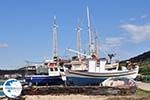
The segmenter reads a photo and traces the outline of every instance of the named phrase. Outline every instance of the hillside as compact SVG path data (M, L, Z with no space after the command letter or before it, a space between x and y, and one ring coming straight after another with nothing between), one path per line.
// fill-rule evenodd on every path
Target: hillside
M138 63L140 67L140 69L139 73L143 74L144 75L150 75L150 51L146 51L148 52L144 52L144 53L132 58L125 60L120 62L121 65L124 65L126 61L130 61L134 63Z

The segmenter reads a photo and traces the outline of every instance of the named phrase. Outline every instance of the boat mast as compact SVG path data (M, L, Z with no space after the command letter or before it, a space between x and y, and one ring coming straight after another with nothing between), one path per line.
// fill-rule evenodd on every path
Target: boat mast
M56 20L56 16L54 16L53 19L53 24L52 28L53 34L52 32L53 36L53 44L52 53L52 57L57 57L57 29Z
M89 40L89 51L90 55L94 55L93 54L95 55L95 53L97 57L98 55L98 38L96 33L96 29L94 27L94 32L93 29L91 33L91 27L90 18L89 9L87 6L87 20L88 26ZM93 34L92 35L92 33L93 33Z
M98 50L99 46L98 35L97 34L95 26L94 29L94 39L95 47L94 45L95 49L95 53L97 56L98 58L99 54L99 48Z
M91 48L92 41L91 37L91 33L90 20L89 9L87 5L87 18L88 28L89 40L89 46L90 50L89 48L90 55L92 53Z
M78 25L76 29L77 31L77 51L79 51L80 53L81 47L81 42L80 33L82 29L81 30L80 23L78 23ZM80 54L78 52L78 56L80 59Z

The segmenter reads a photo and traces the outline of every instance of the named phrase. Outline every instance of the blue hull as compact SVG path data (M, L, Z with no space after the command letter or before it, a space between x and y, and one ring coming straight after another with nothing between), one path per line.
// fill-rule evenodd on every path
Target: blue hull
M57 85L64 84L64 82L61 78L60 76L40 76L32 75L34 76L29 76L25 77L25 81L28 83L34 84L37 85Z
M6 96L3 91L4 90L0 90L0 100L1 98ZM1 89L4 83L4 81L3 81L1 82L0 83L0 84Z
M67 84L71 86L87 86L94 85L98 85L106 79L108 78L92 78L78 77L67 77Z

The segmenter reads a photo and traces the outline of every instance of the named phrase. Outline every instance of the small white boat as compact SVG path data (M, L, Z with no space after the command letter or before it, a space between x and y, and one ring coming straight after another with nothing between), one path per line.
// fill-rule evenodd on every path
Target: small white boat
M113 67L114 67L115 64L106 64L106 60L100 60L100 62L99 66L97 66L97 62L95 60L89 59L88 66L87 65L88 69L89 70L67 70L66 73L67 81L69 85L98 85L102 82L108 78L113 77L123 77L131 79L137 78L135 77L138 75L139 67L138 65L134 65L130 70L125 67L122 67L121 71L120 69L119 71L118 66L120 64L116 64L116 68L114 69L109 69L108 66Z

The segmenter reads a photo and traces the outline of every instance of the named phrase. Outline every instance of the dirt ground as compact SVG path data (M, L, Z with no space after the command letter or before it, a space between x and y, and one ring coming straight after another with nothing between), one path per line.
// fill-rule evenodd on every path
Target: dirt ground
M148 91L150 91L150 83L145 83L138 81L136 83L138 87L138 88Z
M79 95L67 95L63 96L65 95L54 96L50 95L45 95L47 96L26 96L26 99L24 100L106 100L107 97L105 96L93 96Z
M150 99L150 96L141 97L129 96L100 96L102 95L98 96L93 96L79 95L62 95L56 96L48 95L44 96L40 95L42 96L28 96L24 97L27 98L25 100L150 100L149 97Z
M131 96L104 96L98 95L100 96L94 96L80 95L27 95L23 97L21 98L23 99L16 99L19 100L150 100L149 97L150 99L150 95L148 96L138 96L138 97L133 95ZM10 99L4 98L6 99L0 99L1 100L10 100ZM12 98L11 100L14 100Z

